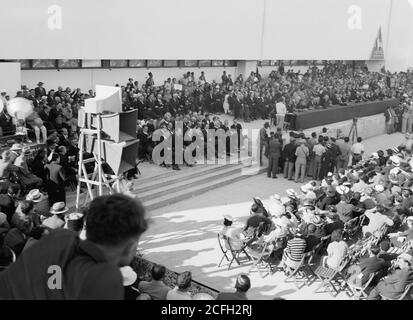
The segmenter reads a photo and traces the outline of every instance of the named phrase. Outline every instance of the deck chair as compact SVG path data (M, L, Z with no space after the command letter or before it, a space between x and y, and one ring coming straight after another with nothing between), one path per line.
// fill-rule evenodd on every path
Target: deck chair
M241 262L240 255L243 253L250 262L252 260L248 253L246 252L247 244L245 244L238 250L234 249L231 244L230 238L226 236L223 236L224 239L227 246L225 247L229 248L229 250L231 253L232 257L230 261L229 262L228 269L229 271L231 267L233 262L236 261L238 265L241 265Z
M250 247L249 253L252 259L253 263L253 264L249 270L248 273L249 275L253 269L256 268L261 278L264 278L265 276L273 274L273 269L271 264L269 260L272 253L272 246L270 246L268 242L263 242L263 244L259 245L255 248ZM262 271L263 269L267 272L263 275Z
M321 283L314 291L314 293L320 293L321 288L327 290L322 292L329 292L331 296L335 298L338 294L346 289L347 285L345 281L346 279L344 275L344 271L348 265L350 260L349 257L346 257L341 264L338 269L334 269L320 265L314 272L316 276Z
M293 281L299 290L305 285L310 286L316 279L316 277L310 266L314 255L315 254L314 249L304 254L301 260L299 265L293 270L291 274L287 276L284 280L285 283L292 282L291 279L293 279Z
M383 301L384 300L404 300L407 296L413 287L413 283L411 283L407 285L404 292L403 293L398 299L391 299L384 296L380 295Z
M359 285L357 284L350 280L352 279L347 279L346 282L348 290L346 292L348 296L355 300L367 299L368 295L366 291L375 277L380 273L376 272L375 272L371 274L370 275L368 279L364 285Z
M225 241L227 241L223 238L226 236L219 234L217 234L218 242L220 249L223 254L223 255L218 265L218 269L220 267L224 259L225 259L229 262L230 260L227 255L228 249L226 249L225 245Z

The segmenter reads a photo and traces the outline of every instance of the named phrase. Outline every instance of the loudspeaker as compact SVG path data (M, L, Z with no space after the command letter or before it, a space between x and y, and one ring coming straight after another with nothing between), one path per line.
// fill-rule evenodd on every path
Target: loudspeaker
M104 134L101 139L105 139L112 140L117 143L130 140L136 139L137 110L131 110L131 111L119 113L111 114L103 114L100 116L101 120L101 129ZM93 128L97 128L97 122L98 120L96 115L92 115L91 124Z
M85 100L85 106L84 108L86 113L102 113L106 111L117 113L122 112L122 104L121 87L116 87L96 85L96 98L90 98Z
M105 160L107 164L111 167L115 175L121 174L135 167L137 155L138 155L138 144L139 140L135 139L135 140L124 142L118 143L114 143L109 141L101 140L101 158ZM89 136L87 140L87 144L86 149L88 152L98 154L98 148L97 139L93 137Z

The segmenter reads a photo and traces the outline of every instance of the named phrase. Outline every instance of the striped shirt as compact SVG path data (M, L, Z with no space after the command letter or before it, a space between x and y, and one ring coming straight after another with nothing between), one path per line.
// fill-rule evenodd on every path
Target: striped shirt
M305 239L296 237L287 242L286 253L286 254L291 260L295 262L299 262L302 258L304 254L306 247L306 243Z

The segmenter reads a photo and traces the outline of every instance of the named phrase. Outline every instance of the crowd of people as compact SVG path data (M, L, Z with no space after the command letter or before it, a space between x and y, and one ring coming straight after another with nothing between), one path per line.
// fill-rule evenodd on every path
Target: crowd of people
M353 251L349 242L360 228L362 242L380 233L379 240L367 248L371 258L364 257L360 262L364 280L368 277L367 270L381 271L373 283L370 298L398 298L406 286L413 281L412 254L405 246L413 239L412 232L413 177L411 155L413 143L410 115L413 107L406 93L411 93L411 73L382 74L365 71L350 73L340 64L327 64L323 69L311 68L304 74L285 71L283 64L265 80L255 71L245 80L240 76L234 80L224 72L221 83L208 82L203 72L197 80L193 73L186 73L182 80L169 79L161 86L155 86L151 72L143 86L131 79L121 88L124 110L138 109L137 137L140 141L138 158L150 160L155 143L151 138L158 129L164 139L196 132L204 140L205 150L212 148L214 157L240 152L242 127L238 120L272 119L277 128L273 132L268 121L260 131L260 154L269 158L268 177L275 179L281 170L285 178L303 184L308 177L312 180L300 187L301 195L292 189L287 191L288 201L284 203L279 195L274 195L268 205L255 198L251 214L240 232L234 229L231 217L227 217L222 234L227 235L235 249L247 245L266 243L287 274L293 272L304 253L312 250L326 236L331 236L322 265L331 269L339 268ZM0 275L0 298L125 298L125 293L145 299L192 299L188 292L191 276L190 271L179 275L176 289L170 290L161 284L166 269L156 265L152 271L152 283L140 282L136 289L130 289L137 281L130 269L113 268L129 264L136 251L139 237L147 228L142 205L126 196L119 195L97 198L81 213L70 213L66 204L66 190L77 184L78 146L78 112L85 99L95 96L91 89L87 94L69 88L46 91L41 81L35 89L22 88L15 96L27 98L33 105L33 112L23 123L4 108L0 115L0 126L4 136L14 135L22 125L27 129L14 136L14 144L2 152L0 162L0 267L5 270ZM352 146L347 137L329 137L326 129L319 137L314 132L309 139L301 132L285 132L282 123L285 113L305 108L326 108L331 105L382 99L388 97L401 98L401 104L398 110L389 109L385 116L390 130L408 131L405 142L397 148L366 155L361 137ZM29 264L41 271L51 264L63 264L72 263L65 293L42 290L34 292L29 288L32 281L47 283L46 272L32 273L30 282L21 276ZM240 275L236 281L236 292L218 294L218 299L245 299L251 284L247 275ZM222 129L228 138L225 150L218 150L215 141L208 141L206 130ZM220 120L219 113L233 113L233 124ZM403 249L397 257L386 252L391 246ZM32 140L38 142L35 155L27 144ZM6 106L11 97L1 91L0 97ZM178 120L184 122L183 130L174 127ZM98 267L89 261L108 262ZM238 137L237 143L229 143L232 137ZM179 165L172 162L172 168L179 170ZM81 271L86 266L91 269L89 273ZM39 254L46 258L39 262ZM78 240L82 234L87 240ZM40 131L45 141L40 141ZM23 254L27 259L18 259Z
M345 289L355 285L360 289L368 282L368 299L398 299L406 296L406 291L413 282L413 214L411 209L413 202L413 165L411 136L407 134L406 139L400 146L384 151L380 150L362 159L353 158L353 162L343 167L334 162L322 180L313 179L302 185L298 191L291 189L286 190L286 199L276 194L265 204L261 199L255 198L251 209L250 216L244 223L234 224L231 216L224 217L224 226L220 234L225 241L223 246L235 253L255 251L263 252L264 245L268 253L285 273L287 277L293 273L302 265L305 254L309 252L326 253L318 262L321 267L337 271L344 275L340 286ZM357 274L350 279L350 274L345 274L352 266L357 266ZM304 142L295 140L296 146L305 146ZM313 261L312 270L316 273L317 266ZM326 143L335 144L329 138ZM352 284L351 279L360 279Z

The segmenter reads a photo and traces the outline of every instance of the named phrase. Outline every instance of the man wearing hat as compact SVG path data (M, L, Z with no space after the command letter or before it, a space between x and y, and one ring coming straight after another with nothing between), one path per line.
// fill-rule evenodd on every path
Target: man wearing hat
M398 268L391 274L383 279L378 284L370 293L367 300L378 300L383 297L390 299L395 300L399 299L404 292L407 285L413 283L413 271L412 267L413 263L413 256L408 253L403 253L398 256L396 264Z
M16 143L15 144L14 143L10 149L10 163L14 163L14 162L16 159L20 154L23 148L24 147L20 144Z
M65 224L65 220L64 216L69 210L66 206L64 202L58 202L54 204L53 205L50 211L51 217L45 219L42 224L50 229L58 229L63 228Z
M45 88L43 87L44 83L43 82L39 82L37 85L37 87L35 89L35 95L37 99L39 99L43 96L47 96L47 94Z

